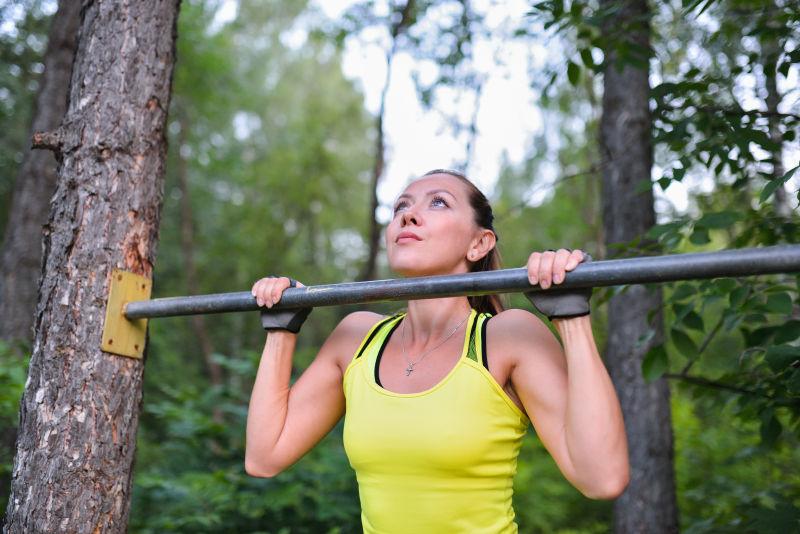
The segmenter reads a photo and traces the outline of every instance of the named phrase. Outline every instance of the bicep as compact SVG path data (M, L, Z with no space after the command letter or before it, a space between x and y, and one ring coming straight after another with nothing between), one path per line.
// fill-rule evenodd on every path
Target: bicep
M365 316L365 312L357 312L342 320L320 349L318 355L290 388L287 406L287 417L282 433L275 447L275 454L280 463L286 467L292 465L318 443L336 424L344 414L345 402L342 384L343 374L343 361L353 352L364 333L364 325L370 318Z
M567 409L567 367L564 352L556 337L539 318L527 312L522 312L528 316L517 317L510 326L511 331L506 335L507 339L513 340L514 364L510 377L513 387L523 404L539 439L554 459L565 478L571 481L575 481L575 470L568 452L565 433Z

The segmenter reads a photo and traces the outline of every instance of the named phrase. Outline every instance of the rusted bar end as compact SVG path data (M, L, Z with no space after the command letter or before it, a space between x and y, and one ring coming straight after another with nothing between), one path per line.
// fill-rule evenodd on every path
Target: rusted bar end
M124 315L124 308L127 303L133 301L150 300L152 281L144 276L113 268L107 305L101 345L101 350L118 355L136 358L143 358L147 323L147 319L128 320Z

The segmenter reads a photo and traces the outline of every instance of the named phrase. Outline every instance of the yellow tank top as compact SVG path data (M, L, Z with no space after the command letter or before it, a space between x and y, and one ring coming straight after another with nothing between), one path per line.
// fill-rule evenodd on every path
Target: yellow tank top
M521 442L529 421L490 374L486 366L485 335L489 314L478 314L474 309L468 319L461 356L454 368L436 385L423 392L407 394L395 393L380 387L376 369L389 338L406 313L400 313L380 321L368 332L344 374L343 385L346 402L343 439L346 453L357 477L364 533L517 533L512 504L513 481Z

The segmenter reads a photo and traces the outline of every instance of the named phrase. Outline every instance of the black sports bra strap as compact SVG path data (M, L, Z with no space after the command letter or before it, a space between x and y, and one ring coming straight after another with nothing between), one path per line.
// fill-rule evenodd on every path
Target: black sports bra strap
M380 333L384 326L389 322L397 317L401 313L396 313L379 321L372 329L372 330L368 337L359 350L354 359L359 358L365 351L369 346L376 335Z
M482 321L481 328L481 344L480 351L483 365L488 371L489 369L487 354L487 326L489 321L492 317L491 313L486 315L489 315Z

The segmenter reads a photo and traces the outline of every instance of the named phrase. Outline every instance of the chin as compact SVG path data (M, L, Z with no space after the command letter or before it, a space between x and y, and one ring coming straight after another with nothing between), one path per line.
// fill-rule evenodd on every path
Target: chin
M403 277L414 277L429 276L449 274L453 274L452 269L442 266L420 264L419 262L404 261L402 262L389 262L390 269L395 273Z

